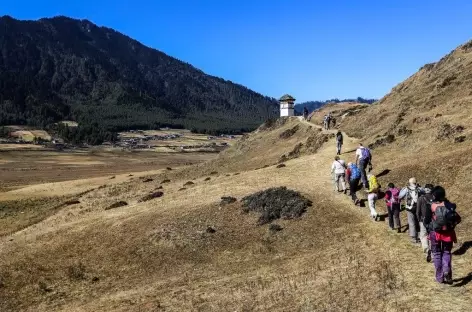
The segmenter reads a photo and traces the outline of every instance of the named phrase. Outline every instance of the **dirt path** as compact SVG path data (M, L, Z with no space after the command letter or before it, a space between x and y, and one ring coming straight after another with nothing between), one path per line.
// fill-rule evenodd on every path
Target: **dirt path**
M435 282L434 277L434 268L432 264L426 262L420 247L411 244L406 233L400 234L392 233L385 222L373 222L369 217L369 209L354 206L349 197L339 193L334 193L330 173L330 167L336 154L336 146L334 137L321 148L317 154L308 157L313 171L319 174L306 175L313 177L306 183L320 189L331 198L335 198L342 205L356 214L365 215L365 230L369 236L377 238L375 247L379 253L395 257L401 264L401 268L404 273L405 281L408 286L421 285L424 290L424 294L437 293L437 302L439 306L445 307L449 306L452 311L458 311L465 306L472 306L472 298L470 294L471 286L446 287ZM344 139L343 151L341 156L346 162L355 161L355 152L358 140L354 139L343 133ZM453 278L464 278L471 274L461 267L465 259L453 256ZM377 201L377 211L382 214L384 209L381 201ZM301 119L301 122L319 128L323 127ZM363 191L358 191L359 198L366 197ZM339 130L322 130L326 133L335 133ZM422 297L419 292L416 297Z

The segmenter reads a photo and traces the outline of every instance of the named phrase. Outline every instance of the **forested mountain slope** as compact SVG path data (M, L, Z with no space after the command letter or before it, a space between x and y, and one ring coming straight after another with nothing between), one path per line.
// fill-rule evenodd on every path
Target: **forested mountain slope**
M83 124L99 123L109 130L117 130L125 128L144 128L165 125L181 126L200 129L225 129L254 128L267 118L277 114L277 102L232 82L208 75L190 65L144 45L111 29L97 26L86 20L76 20L65 17L48 18L37 21L21 21L5 16L0 19L0 124L25 124L41 126L63 119L71 119Z

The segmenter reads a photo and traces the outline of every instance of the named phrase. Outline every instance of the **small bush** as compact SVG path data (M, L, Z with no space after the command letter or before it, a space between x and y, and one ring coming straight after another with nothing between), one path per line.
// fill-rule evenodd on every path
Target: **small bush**
M221 200L220 205L226 205L231 204L237 201L237 199L233 197L229 196L223 196L225 197L221 197Z
M162 184L170 183L172 181L168 179L164 179L166 180L161 181L161 185Z
M142 182L145 183L151 182L154 180L150 178L145 178L147 179L143 179Z
M78 265L73 265L68 267L67 269L67 273L68 277L72 280L84 280L85 278L85 266L81 263L76 264Z
M120 201L118 202L117 202L113 204L106 208L104 209L107 210L123 207L128 205L128 203L124 201Z
M282 163L282 164L277 165L276 168L282 168L286 167L286 165Z
M279 136L282 139L287 139L293 136L299 129L299 125L297 125L292 128L286 130L282 132Z
M211 179L212 178L208 177L203 180L205 181L210 181Z
M185 183L184 186L191 186L195 185L195 183L191 181L189 181Z
M216 171L214 171L209 174L213 175L217 175L219 173Z
M454 142L457 143L461 143L465 141L466 140L466 136L458 136L460 137L455 137Z
M171 167L167 167L166 170L171 171L173 169Z
M276 224L270 224L269 227L269 231L273 233L276 232L282 231L283 229L280 225Z
M154 192L145 196L138 200L139 203L149 201L156 198L162 197L164 194L163 192L157 191L159 192Z
M243 211L247 213L253 211L261 213L258 221L258 225L269 223L278 218L291 219L300 217L312 203L298 192L290 190L285 187L279 187L277 188L272 188L247 196L242 199Z
M184 187L182 188L181 188L177 191L183 191L188 189Z
M212 234L216 232L216 231L213 227L209 226L208 226L206 230L206 233L208 233Z

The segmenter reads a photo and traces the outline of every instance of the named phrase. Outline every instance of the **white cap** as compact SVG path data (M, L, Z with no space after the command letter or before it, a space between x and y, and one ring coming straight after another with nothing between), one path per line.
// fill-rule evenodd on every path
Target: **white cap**
M409 184L412 185L416 185L417 183L416 178L413 177L409 179Z

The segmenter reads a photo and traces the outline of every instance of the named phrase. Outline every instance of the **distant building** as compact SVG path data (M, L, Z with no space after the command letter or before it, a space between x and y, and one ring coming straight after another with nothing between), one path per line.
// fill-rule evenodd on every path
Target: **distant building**
M295 98L287 94L286 94L279 99L280 105L280 115L281 117L285 117L294 116L294 106Z

